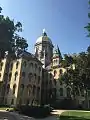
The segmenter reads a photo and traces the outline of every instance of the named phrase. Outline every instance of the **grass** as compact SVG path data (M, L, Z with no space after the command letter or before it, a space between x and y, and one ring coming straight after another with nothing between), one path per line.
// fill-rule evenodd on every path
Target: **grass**
M0 110L7 110L5 109L13 110L13 108L5 107L0 107Z
M60 120L90 120L90 112L76 111L65 111L67 112L63 112L60 116Z

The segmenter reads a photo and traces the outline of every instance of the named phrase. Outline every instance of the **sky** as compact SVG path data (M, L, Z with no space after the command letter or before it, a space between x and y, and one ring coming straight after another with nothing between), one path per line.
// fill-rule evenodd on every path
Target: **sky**
M37 39L42 33L43 29L45 28L48 35L51 39L53 43L55 46L58 45L60 49L62 54L67 53L78 53L82 51L85 51L90 44L90 38L86 38L87 32L84 28L87 24L89 20L88 17L88 0L0 0L0 5L3 9L2 13L6 16L8 16L16 21L20 21L22 23L23 27L23 31L20 35L24 37L27 41L29 45L28 51L34 53L34 45Z

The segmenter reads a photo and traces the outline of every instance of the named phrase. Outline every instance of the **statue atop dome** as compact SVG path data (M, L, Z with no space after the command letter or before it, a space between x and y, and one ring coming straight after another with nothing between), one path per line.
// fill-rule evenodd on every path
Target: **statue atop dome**
M43 32L44 34L46 31L44 27Z
M46 36L47 36L47 34L45 28L43 30L43 34L41 35Z

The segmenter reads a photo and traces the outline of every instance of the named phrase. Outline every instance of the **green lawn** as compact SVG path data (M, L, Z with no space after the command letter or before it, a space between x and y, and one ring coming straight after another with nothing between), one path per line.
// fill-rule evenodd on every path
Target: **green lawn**
M0 107L0 110L7 110L5 109L13 110L13 108L5 107Z
M90 112L85 112L81 111L83 112L79 111L65 111L67 112L63 112L60 116L60 120L90 120Z

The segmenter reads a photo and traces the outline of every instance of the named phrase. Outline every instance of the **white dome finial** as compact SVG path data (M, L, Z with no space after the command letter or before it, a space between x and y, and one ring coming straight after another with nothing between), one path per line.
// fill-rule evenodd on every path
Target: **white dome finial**
M43 30L43 33L45 33L45 27Z

